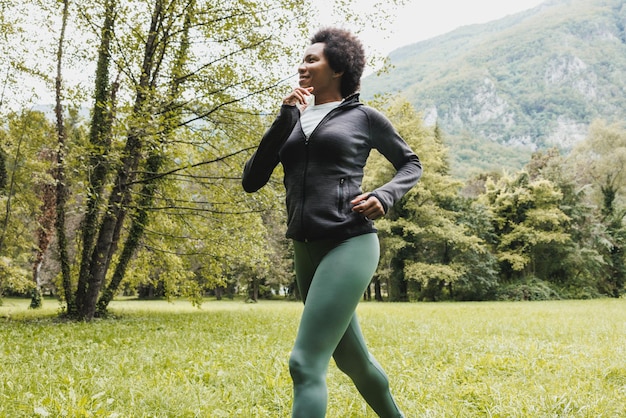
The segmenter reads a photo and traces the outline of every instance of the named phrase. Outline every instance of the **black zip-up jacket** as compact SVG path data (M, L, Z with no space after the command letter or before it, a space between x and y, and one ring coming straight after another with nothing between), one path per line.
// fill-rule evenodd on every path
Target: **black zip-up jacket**
M361 188L364 166L371 150L376 149L390 161L397 171L392 180L370 193L379 199L386 212L411 188L416 184L422 173L422 168L419 158L399 135L386 117L374 109L359 102L358 94L353 94L325 116L307 139L300 126L300 111L296 106L283 105L278 116L263 137L257 150L245 166L242 183L245 191L253 193L266 184L279 161L283 165L288 221L287 237L300 241L327 239L343 239L375 231L372 221L353 211L350 201L363 192Z

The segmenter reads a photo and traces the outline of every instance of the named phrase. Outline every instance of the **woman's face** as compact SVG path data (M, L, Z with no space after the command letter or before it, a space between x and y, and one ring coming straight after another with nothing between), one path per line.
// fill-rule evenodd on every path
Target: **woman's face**
M340 92L340 81L342 73L335 72L330 66L324 53L324 43L314 43L305 50L303 61L298 67L299 79L299 85L304 88L309 87L314 87L313 94L318 95L324 92Z

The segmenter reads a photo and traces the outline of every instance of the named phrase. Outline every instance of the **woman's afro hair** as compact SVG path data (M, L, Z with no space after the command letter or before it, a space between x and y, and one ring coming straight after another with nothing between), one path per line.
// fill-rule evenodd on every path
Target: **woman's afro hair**
M324 54L331 68L337 72L343 72L341 79L341 93L344 98L358 91L360 85L360 81L365 65L365 53L361 41L349 31L337 28L326 28L317 32L311 39L311 44L318 43L324 43Z

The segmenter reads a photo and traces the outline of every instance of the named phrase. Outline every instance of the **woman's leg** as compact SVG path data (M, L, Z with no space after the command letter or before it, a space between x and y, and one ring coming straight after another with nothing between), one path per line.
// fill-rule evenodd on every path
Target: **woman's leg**
M379 250L378 240L376 234L368 234L337 243L326 242L295 243L297 282L305 304L300 325L290 360L290 370L294 384L294 392L293 417L325 417L327 401L326 374L330 358L337 349L335 355L341 357L346 350L368 350L361 343L363 337L354 339L355 331L351 331L349 336L344 336L351 323L355 323L354 312L378 264ZM366 388L367 382L363 381L359 390L370 398L377 398ZM383 386L388 394L388 384ZM396 408L396 416L401 416ZM362 380L357 376L355 382ZM341 341L343 348L338 347ZM348 365L342 362L347 370Z
M403 417L391 394L387 376L380 365L368 350L359 325L356 315L354 315L350 324L333 355L338 368L350 377L363 397L373 410L381 417L399 418Z

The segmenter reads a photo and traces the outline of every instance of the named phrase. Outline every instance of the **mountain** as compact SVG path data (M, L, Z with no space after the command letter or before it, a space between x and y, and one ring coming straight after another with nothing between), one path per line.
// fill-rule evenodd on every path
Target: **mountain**
M378 94L400 94L410 101L429 124L437 123L451 139L451 152L457 156L467 151L462 149L468 137L475 147L477 138L486 147L502 146L515 155L514 149L536 150L554 146L566 150L586 136L588 125L594 119L601 118L610 122L626 120L626 2L622 0L549 0L535 8L488 23L462 27L452 32L393 51L389 57L392 68L385 74L366 77L362 84L362 97L367 100Z

